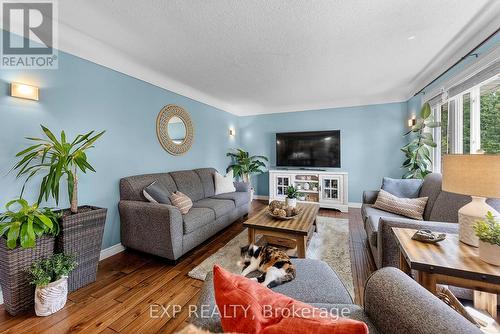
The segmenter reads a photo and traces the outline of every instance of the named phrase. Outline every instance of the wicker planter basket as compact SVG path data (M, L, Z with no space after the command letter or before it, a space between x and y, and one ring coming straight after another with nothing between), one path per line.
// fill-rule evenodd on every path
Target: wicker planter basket
M62 252L69 255L74 255L78 264L75 270L70 273L68 280L68 292L74 291L82 287L95 281L99 259L106 217L107 209L90 206L79 207L77 214L71 214L68 209L63 212L63 217L61 223L61 230L56 243L56 253Z
M0 239L0 284L3 292L4 306L7 312L12 315L16 315L33 307L34 303L34 295L35 287L29 284L28 275L25 270L30 267L33 262L51 256L54 251L54 237L46 236L37 239L35 248L30 248L24 249L19 247L12 250L7 248L6 243L4 239Z

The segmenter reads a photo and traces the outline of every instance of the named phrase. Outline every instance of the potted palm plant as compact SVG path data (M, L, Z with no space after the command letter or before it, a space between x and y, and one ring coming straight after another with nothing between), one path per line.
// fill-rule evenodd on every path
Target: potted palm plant
M52 198L59 204L60 184L64 178L67 182L67 195L72 207L62 210L61 232L56 241L56 251L75 256L80 265L77 270L72 272L68 280L69 291L73 291L85 285L95 281L100 250L106 217L107 209L88 205L78 206L78 172L96 171L87 160L86 151L94 147L94 143L103 135L105 131L97 133L91 131L82 135L78 135L72 140L68 140L63 130L58 138L47 128L41 125L45 138L26 138L34 144L15 155L20 159L13 169L18 170L17 177L26 177L25 183L21 192L21 196L27 182L36 175L43 175L38 198L38 202Z
M297 189L293 186L288 186L286 190L286 195L285 201L286 205L293 208L296 207L297 203L297 199L300 195L300 194Z
M69 273L78 265L72 256L61 253L57 253L50 257L34 262L31 267L27 270L30 278L30 284L36 286L35 293L35 312L37 316L47 316L57 312L65 306L67 300L68 288L68 284L67 280Z
M238 148L231 151L225 155L232 158L232 163L227 169L226 171L233 170L234 176L239 177L246 183L250 184L251 194L251 200L253 200L253 196L254 190L251 185L251 181L250 177L254 174L260 174L264 173L264 169L260 169L266 167L264 161L268 161L267 157L258 155L250 156L249 152L243 150Z
M476 234L479 239L479 255L480 259L488 263L498 266L500 266L500 222L496 220L495 216L490 212L488 212L486 218L476 222L474 226L473 226Z
M59 214L48 208L39 208L37 204L29 205L25 199L16 199L6 204L6 211L0 214L0 236L4 240L0 240L0 285L2 289L5 309L11 314L15 315L33 306L33 298L34 288L29 286L27 278L24 272L34 261L52 255L54 250L54 236L58 234L59 228L58 222Z

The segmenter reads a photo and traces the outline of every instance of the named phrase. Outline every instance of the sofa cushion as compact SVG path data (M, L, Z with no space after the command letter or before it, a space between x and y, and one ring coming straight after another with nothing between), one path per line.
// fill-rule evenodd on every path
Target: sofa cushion
M187 214L183 215L184 234L188 234L198 229L199 228L204 226L215 221L215 214L213 210L208 208L191 208Z
M273 291L255 281L237 274L232 274L216 264L213 269L214 281L215 299L219 309L225 314L221 318L222 326L225 332L286 333L292 332L303 333L309 332L316 333L352 333L368 333L368 326L362 322L340 316L331 315L308 304L294 299L290 297ZM244 306L234 308L234 305Z
M224 176L223 176L217 172L214 174L215 194L216 195L226 193L234 192L237 190L236 189L234 185L234 181L233 170L231 170Z
M231 200L219 199L207 198L209 199L204 199L194 202L194 207L203 208L208 208L212 209L215 213L216 218L221 217L229 213L236 208L235 203Z
M176 185L169 173L158 173L154 174L148 174L125 177L120 180L120 200L147 201L143 194L143 189L156 181L162 184L170 193L174 193L177 189Z
M198 169L194 169L194 170L198 175L200 178L204 192L204 196L205 198L213 196L215 193L214 179L214 175L217 171L213 168L202 168Z
M186 195L181 192L177 191L177 192L171 195L170 199L172 203L181 213L182 214L187 214L191 208L192 208L193 204L192 200Z
M196 172L191 170L181 171L171 172L170 174L176 185L178 190L187 195L193 201L197 201L204 198L204 189L200 178Z
M370 216L374 216L379 218L382 217L388 217L403 218L403 216L393 213L387 212L377 208L373 207L373 205L364 205L363 207L367 220Z
M424 220L431 220L430 217L433 207L437 198L441 192L442 186L442 175L439 173L431 173L426 176L420 190L419 197L428 197L428 199L425 210L423 216Z
M248 192L233 192L231 193L226 193L213 196L210 198L218 199L222 199L231 200L234 202L236 207L240 207L241 206L249 203L250 201L250 193Z
M424 180L418 179L395 179L384 176L382 186L381 188L386 191L397 197L404 198L417 198L421 187Z
M397 197L382 189L381 189L374 205L374 207L390 212L412 218L414 219L423 220L423 215L428 198L426 197L416 198L412 199L408 198L401 198Z
M164 185L157 181L154 181L154 182L145 188L144 187L143 193L144 197L149 201L154 203L158 203L171 205L171 201L170 201L169 197L171 194L168 190Z

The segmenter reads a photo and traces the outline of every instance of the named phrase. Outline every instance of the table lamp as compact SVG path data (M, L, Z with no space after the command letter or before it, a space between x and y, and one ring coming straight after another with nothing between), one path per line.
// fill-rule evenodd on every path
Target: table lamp
M495 216L500 218L500 214L493 208L486 203L486 198L500 198L500 155L491 155L474 154L470 155L445 155L443 158L443 182L442 187L444 191L472 196L472 201L464 206L458 211L459 227L459 240L474 247L478 247L479 241L472 226L480 219L484 219L489 210Z

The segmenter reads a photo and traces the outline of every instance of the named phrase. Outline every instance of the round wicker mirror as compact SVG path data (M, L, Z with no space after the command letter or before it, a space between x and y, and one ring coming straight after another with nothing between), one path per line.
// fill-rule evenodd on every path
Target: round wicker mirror
M168 152L174 155L180 155L186 153L192 145L194 134L194 129L189 114L182 107L175 105L167 105L162 108L158 115L156 125L156 130L158 139L163 148Z

